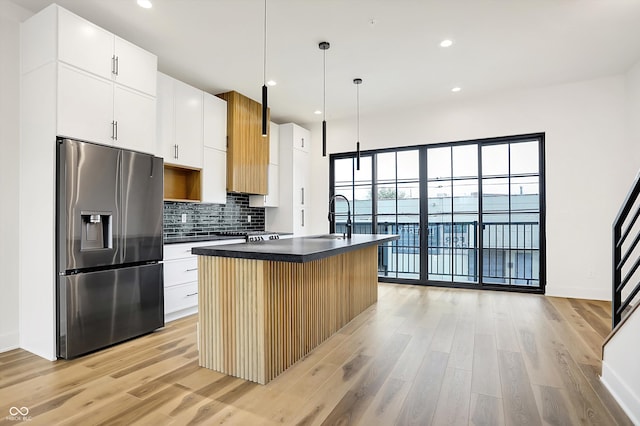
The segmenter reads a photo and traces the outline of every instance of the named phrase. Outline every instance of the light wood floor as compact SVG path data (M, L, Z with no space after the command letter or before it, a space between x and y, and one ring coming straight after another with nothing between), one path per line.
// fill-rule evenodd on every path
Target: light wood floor
M301 361L264 387L204 369L197 366L196 316L169 323L163 330L73 361L47 362L20 349L0 354L0 425L20 425L9 414L11 407L28 407L29 425L88 424L154 425L223 424L242 425L298 424L425 425L525 425L631 424L599 381L601 344L610 329L609 303L509 293L461 290L380 284L379 301Z

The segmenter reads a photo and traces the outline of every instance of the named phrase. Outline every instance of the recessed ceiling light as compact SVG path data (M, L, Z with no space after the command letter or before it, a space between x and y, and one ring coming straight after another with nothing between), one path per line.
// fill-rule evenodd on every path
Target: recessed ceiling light
M277 83L277 82L273 80L269 80L268 82L267 80L267 85L271 86L275 86Z
M452 46L453 42L452 40L446 39L440 43L441 48L442 47L448 47Z
M459 87L455 87L450 90L453 92L460 92L461 90L461 88Z
M318 110L314 111L314 114L319 115L323 114L322 113L322 111Z
M137 0L137 4L141 7L147 9L152 8L152 4L150 0Z

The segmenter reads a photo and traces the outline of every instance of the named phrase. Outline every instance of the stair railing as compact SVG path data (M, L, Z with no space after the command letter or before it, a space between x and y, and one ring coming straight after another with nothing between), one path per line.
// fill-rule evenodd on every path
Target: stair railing
M633 285L631 281L635 273L640 266L640 255L634 254L634 250L640 241L640 231L634 229L637 220L640 216L640 205L636 206L632 216L630 217L640 193L640 171L634 181L613 223L613 266L612 295L612 329L622 320L622 315L640 291L640 280L623 299L623 292L627 286ZM623 244L631 238L631 243L623 249ZM623 272L624 265L631 265L627 271Z

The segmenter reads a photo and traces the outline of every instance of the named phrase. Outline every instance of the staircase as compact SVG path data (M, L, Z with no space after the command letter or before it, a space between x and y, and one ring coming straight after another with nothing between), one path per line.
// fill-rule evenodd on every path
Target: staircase
M612 291L612 331L603 344L602 381L635 424L640 424L640 336L640 311L639 307L640 279L640 224L637 220L640 216L640 172L636 178L613 224L613 268Z

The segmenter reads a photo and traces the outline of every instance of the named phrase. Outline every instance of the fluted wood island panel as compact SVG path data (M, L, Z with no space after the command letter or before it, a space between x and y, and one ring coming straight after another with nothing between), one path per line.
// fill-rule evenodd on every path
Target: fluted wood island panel
M332 256L306 262L294 262L199 255L199 318L200 366L263 384L267 383L304 356L363 311L377 301L377 244L353 248Z

